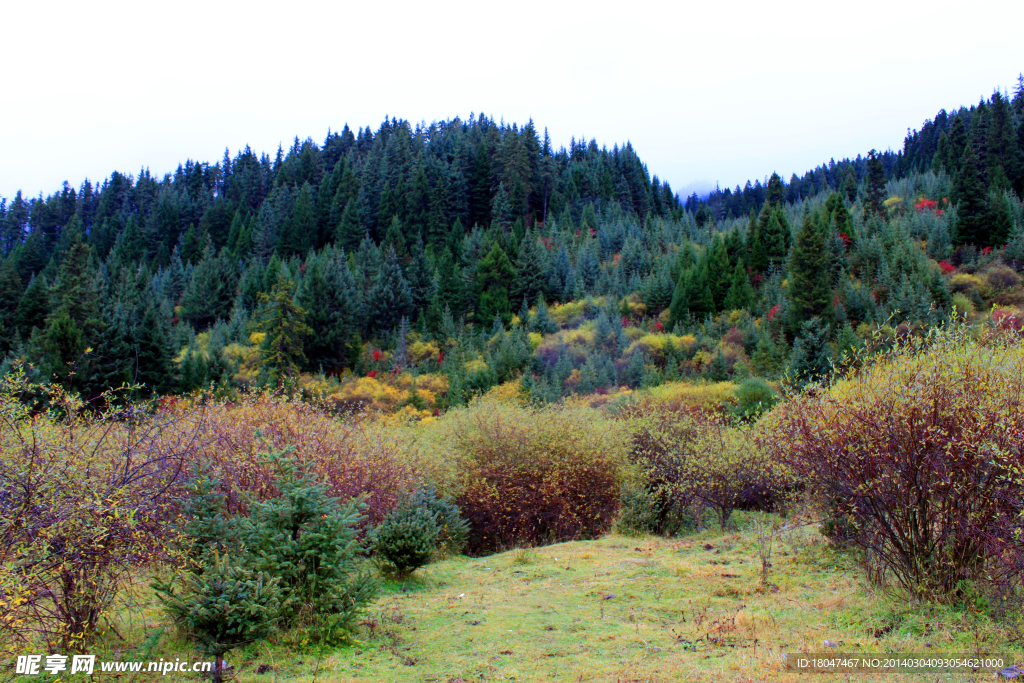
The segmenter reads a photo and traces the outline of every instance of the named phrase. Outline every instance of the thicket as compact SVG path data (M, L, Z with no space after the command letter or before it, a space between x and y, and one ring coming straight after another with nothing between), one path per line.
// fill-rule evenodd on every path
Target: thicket
M641 489L646 493L659 521L658 526L667 530L671 528L671 520L685 509L701 525L705 510L712 510L722 529L726 528L734 509L772 510L787 487L792 486L792 480L785 468L756 443L749 427L735 424L724 414L693 408L662 406L641 403L629 411L632 435L630 457L640 470Z
M1015 330L979 335L960 324L908 337L874 357L861 371L852 371L831 387L793 397L766 416L761 447L792 469L798 480L824 497L837 519L832 522L850 541L864 549L876 578L891 578L915 594L951 597L963 594L972 582L1018 582L1023 567L1020 528L1024 413L1021 409L1024 348Z
M440 424L444 451L437 456L453 460L447 465L441 465L448 473L447 484L463 516L470 523L466 551L474 555L517 547L600 536L608 531L618 510L622 451L616 426L607 422L607 430L595 428L593 411L566 406L541 410L516 403L481 400L462 410L450 412Z

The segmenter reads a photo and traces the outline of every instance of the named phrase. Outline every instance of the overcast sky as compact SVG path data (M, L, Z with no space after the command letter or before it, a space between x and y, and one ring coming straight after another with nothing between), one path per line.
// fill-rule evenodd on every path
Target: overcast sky
M998 87L1012 91L1024 65L1023 2L701 2L525 2L507 3L237 2L181 0L173 3L118 2L15 2L4 5L0 59L5 76L0 98L0 196L54 192L65 179L77 188L86 177L99 182L114 170L136 174L143 165L160 177L186 159L214 162L246 145L271 153L297 136L322 141L329 129L379 125L385 115L425 122L483 112L498 119L547 127L556 146L567 145L572 135L610 146L630 140L648 168L678 190L699 182L731 186L778 171L787 179L833 157L855 156L872 148L900 148L907 128L916 127L940 109L975 103Z

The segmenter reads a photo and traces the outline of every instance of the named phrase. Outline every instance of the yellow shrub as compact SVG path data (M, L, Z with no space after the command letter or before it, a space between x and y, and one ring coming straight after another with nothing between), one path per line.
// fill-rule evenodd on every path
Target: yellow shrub
M732 405L735 401L735 392L737 385L732 382L722 382L711 384L694 384L683 382L672 382L641 392L655 403L666 403L683 405L702 408L715 408L725 405Z
M481 359L477 358L465 363L464 367L467 373L474 373L481 372L487 369L487 364Z
M628 356L637 350L641 350L647 358L660 363L664 361L666 349L671 343L666 335L658 334L646 334L639 339L631 344L623 355Z
M438 357L440 350L437 345L432 342L417 341L408 346L408 350L412 360L418 363L429 359Z
M262 332L254 332L250 334L249 339L251 345L258 347L263 343L266 337L266 333Z
M626 338L631 341L635 341L643 337L646 333L642 328L638 327L631 326L624 328Z
M582 328L572 330L568 330L561 333L562 340L566 345L584 346L588 346L593 344L595 336L594 331Z
M978 277L972 274L964 273L955 273L950 280L950 287L955 292L966 292L977 291L986 284Z
M543 339L543 334L536 332L529 332L528 337L529 343L532 349L536 350L541 344Z
M492 387L483 395L474 399L474 401L521 401L522 382L519 378Z
M965 314L969 317L973 315L976 311L976 308L973 302L964 294L960 292L958 292L953 295L952 300L958 314Z

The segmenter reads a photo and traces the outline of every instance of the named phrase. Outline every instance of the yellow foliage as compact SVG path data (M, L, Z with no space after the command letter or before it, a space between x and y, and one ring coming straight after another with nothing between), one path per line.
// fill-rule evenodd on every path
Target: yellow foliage
M671 382L641 392L643 397L647 397L655 403L675 404L703 408L715 408L725 405L732 405L735 401L735 392L737 385L732 382L722 382L711 384L694 384L683 382Z
M883 203L886 209L890 209L899 204L903 201L902 197L897 196L893 196L886 199Z
M408 351L413 361L418 363L429 359L438 357L440 350L438 346L432 342L416 341L408 346Z
M266 332L254 332L250 334L249 339L251 345L258 347L263 344L266 337Z
M539 347L543 340L543 334L536 332L529 332L528 337L529 343L532 349L535 350Z
M389 412L395 408L403 401L408 398L408 392L391 385L380 382L375 378L367 377L361 377L342 385L340 389L332 395L333 400L341 402L356 402L366 405L369 409Z
M631 341L635 341L647 334L643 329L635 326L632 326L624 328L625 336Z
M467 373L474 373L481 372L487 369L487 364L481 359L477 358L465 363L464 367Z
M582 328L564 331L561 334L562 341L567 345L588 346L593 344L595 337L593 330Z
M474 401L521 401L522 384L519 378L492 387L484 394L474 399Z
M972 274L964 273L955 273L950 280L950 287L955 292L965 292L976 291L985 286L986 283L980 278Z

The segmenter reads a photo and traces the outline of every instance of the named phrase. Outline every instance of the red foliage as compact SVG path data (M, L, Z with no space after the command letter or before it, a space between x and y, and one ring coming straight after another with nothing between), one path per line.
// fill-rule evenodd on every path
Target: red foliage
M769 311L767 315L767 319L769 322L773 320L778 313L780 306L779 304L774 305Z
M624 328L630 327L634 324L633 323L628 317L629 316L623 316L621 320L621 326Z
M379 362L383 356L382 352L380 350L374 349L372 352L373 361L375 362Z
M664 326L660 321L656 321L654 327L655 331L660 333L664 331Z
M851 238L844 232L839 233L839 237L843 242L845 247L849 247L852 242Z
M957 268L948 262L949 261L944 260L939 262L939 266L942 271L946 274L954 272Z
M442 349L439 353L437 361L438 364L442 364L444 360L445 356L444 352Z
M375 378L377 374L377 370L372 370L368 372L366 376L370 378Z
M992 312L991 317L992 322L997 328L1005 330L1011 330L1020 332L1024 325L1024 321L1017 312L1006 309L997 309Z
M986 247L984 247L981 251L982 254L987 254L991 253L992 249L991 245Z
M937 206L938 202L934 200L922 200L914 205L915 209L920 211L927 210L935 210Z
M596 230L592 229L591 228L590 233L591 237L596 237L597 233Z

